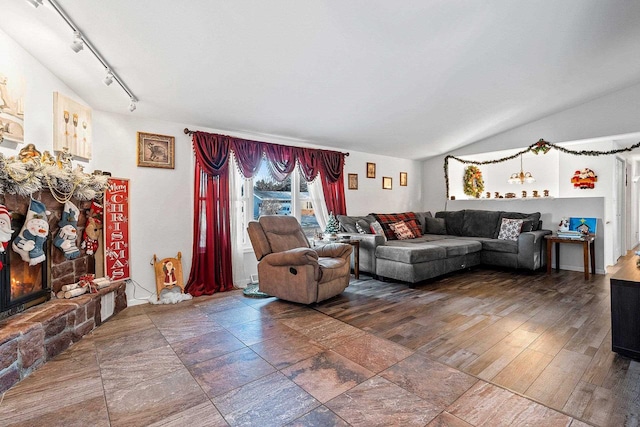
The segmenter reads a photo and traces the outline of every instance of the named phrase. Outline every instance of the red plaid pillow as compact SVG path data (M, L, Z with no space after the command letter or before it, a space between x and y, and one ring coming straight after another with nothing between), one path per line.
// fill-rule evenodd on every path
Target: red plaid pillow
M415 238L422 237L421 225L416 221L418 220L408 220L410 221L405 221L406 224L411 231Z
M399 240L411 239L416 238L408 226L404 221L401 221L393 224L390 224L390 228L394 231L394 233Z
M390 224L394 224L401 221L405 221L415 220L417 224L417 216L412 212L408 212L404 213L380 214L370 214L379 222L383 229L387 240L396 240L396 236L393 230L391 229Z

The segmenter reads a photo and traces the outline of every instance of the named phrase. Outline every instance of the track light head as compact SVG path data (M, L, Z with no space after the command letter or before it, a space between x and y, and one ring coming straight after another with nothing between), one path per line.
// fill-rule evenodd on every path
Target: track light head
M104 79L103 80L104 84L107 86L111 85L113 82L114 76L111 70L107 70L107 73Z
M74 31L74 38L72 43L70 47L73 51L77 53L81 51L84 47L84 43L82 37L80 33L76 31L75 33Z
M129 106L129 111L131 112L135 111L137 107L136 105L137 99L135 98L131 98Z
M33 7L37 8L41 5L43 4L43 0L27 0Z

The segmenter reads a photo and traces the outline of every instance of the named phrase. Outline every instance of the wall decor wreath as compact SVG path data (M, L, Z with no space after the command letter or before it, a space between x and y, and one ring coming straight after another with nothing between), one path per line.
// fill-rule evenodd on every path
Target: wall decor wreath
M464 194L477 198L484 192L484 182L482 177L482 173L478 167L474 166L469 166L465 168L464 179Z

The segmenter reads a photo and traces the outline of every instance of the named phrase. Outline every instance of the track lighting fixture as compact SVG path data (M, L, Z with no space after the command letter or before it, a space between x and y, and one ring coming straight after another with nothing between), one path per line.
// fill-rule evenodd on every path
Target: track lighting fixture
M103 81L106 86L108 86L112 84L114 77L112 72L110 71L112 70L107 70L107 73Z
M74 35L74 39L71 45L71 49L76 53L83 49L85 45L91 53L97 59L107 72L103 80L104 84L108 86L115 81L122 89L130 99L129 110L133 112L136 108L136 104L138 100L121 78L113 71L111 67L87 38L80 30L66 13L63 8L59 5L57 0L47 0L52 8L68 26L72 30ZM37 7L43 4L43 0L26 0L35 7Z
M74 38L72 43L70 47L73 51L77 53L84 49L84 44L81 33L75 30L74 34Z

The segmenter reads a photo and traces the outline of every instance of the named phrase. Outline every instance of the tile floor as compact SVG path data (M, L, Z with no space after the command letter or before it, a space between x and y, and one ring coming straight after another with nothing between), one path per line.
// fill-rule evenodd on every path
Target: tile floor
M376 336L321 313L313 308L272 299L246 299L239 290L166 306L143 305L128 308L4 394L0 401L0 425L5 426L284 426L514 426L518 425L579 427L587 424L514 393L436 361L429 356Z

